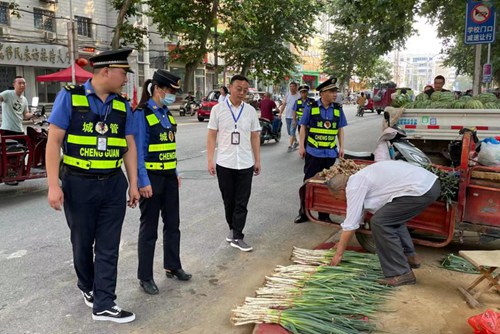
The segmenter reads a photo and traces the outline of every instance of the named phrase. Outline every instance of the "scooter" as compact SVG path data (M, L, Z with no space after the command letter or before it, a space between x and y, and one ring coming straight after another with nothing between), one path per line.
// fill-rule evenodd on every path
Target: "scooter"
M417 166L425 166L431 164L431 160L427 155L414 145L406 138L406 134L404 130L400 129L396 124L391 127L387 127L379 138L375 149L373 153L369 152L357 152L344 150L344 157L348 159L367 160L373 161L394 160L402 160Z
M261 126L260 139L260 144L263 145L265 141L272 140L279 142L281 137L281 133L282 123L281 118L275 117L272 122L265 118L258 118ZM278 113L277 110L273 110L273 114L276 116Z
M180 116L184 116L187 114L191 116L195 115L197 111L200 107L200 103L194 100L187 100L181 108L180 106L179 113Z
M40 108L36 106L36 110L33 111L33 115L32 122L37 127L29 126L27 128L27 134L30 139L30 152L32 152L32 168L44 168L45 164L45 150L47 142L48 136L48 130L42 127L49 124L48 123L45 109L45 105Z

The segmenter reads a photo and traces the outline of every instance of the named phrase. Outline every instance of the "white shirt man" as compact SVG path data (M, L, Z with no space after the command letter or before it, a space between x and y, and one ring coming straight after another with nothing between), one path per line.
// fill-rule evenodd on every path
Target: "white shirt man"
M17 76L13 82L14 90L7 90L0 93L0 100L2 103L2 123L0 129L4 131L5 134L24 134L23 124L22 126L23 119L28 119L32 117L32 113L29 112L28 107L29 107L27 99L23 94L25 90L26 83L24 78Z
M294 149L298 147L298 144L296 136L296 127L297 125L295 119L296 119L295 114L294 106L296 101L300 98L300 94L298 91L298 87L297 83L293 82L289 84L290 90L285 97L284 102L280 107L280 112L279 117L281 118L282 114L285 113L287 132L289 136L289 143L288 152L290 152Z
M234 75L229 86L230 96L223 102L219 103L212 108L208 127L207 148L208 170L210 174L217 177L225 208L225 215L230 231L226 239L230 245L243 251L250 251L254 249L243 241L243 229L246 223L247 207L251 190L252 176L260 174L260 133L261 129L256 110L251 106L243 102L248 92L249 86L248 79L240 75ZM216 143L218 144L216 163L214 163L214 158Z

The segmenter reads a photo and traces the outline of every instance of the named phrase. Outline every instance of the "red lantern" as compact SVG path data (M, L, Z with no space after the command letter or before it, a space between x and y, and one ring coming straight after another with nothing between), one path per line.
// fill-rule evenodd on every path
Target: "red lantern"
M88 60L85 58L79 58L76 60L76 64L77 64L82 67L86 66L88 64Z

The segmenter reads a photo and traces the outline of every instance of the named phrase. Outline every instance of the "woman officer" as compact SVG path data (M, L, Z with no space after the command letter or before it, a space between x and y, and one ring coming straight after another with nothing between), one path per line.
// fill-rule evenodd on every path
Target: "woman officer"
M144 84L141 99L135 112L138 130L137 134L139 187L141 198L139 203L141 212L138 246L139 263L138 268L138 278L144 291L149 294L157 294L159 291L153 279L153 261L160 211L163 221L163 245L164 267L168 278L176 277L180 280L187 281L193 276L182 269L179 253L180 245L179 190L180 182L176 170L176 143L175 139L176 123L167 106L172 104L176 98L175 94L180 87L180 78L161 68L155 72L152 79L148 79Z

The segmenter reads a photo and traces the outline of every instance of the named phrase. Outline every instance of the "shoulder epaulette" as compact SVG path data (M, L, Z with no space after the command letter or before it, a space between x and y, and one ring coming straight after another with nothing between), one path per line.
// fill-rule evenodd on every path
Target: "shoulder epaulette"
M307 104L312 107L318 107L317 101L313 99L312 99L308 101Z
M78 93L83 95L85 91L85 89L83 85L79 85L69 84L65 86L64 85L64 90L65 89L70 92L74 93Z
M72 84L67 84L69 85L65 85L64 88L68 91L75 90L76 87L78 87Z

